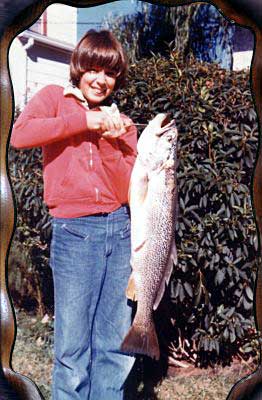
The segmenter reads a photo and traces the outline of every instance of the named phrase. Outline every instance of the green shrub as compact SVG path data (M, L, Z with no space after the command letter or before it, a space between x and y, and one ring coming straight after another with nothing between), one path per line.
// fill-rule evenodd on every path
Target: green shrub
M136 122L146 122L159 112L170 112L175 117L179 133L178 166L177 170L179 201L179 212L176 229L176 239L179 259L174 271L169 289L169 304L161 307L158 313L159 329L162 339L163 353L171 341L173 345L173 354L176 359L185 358L203 366L220 361L228 364L234 355L245 357L248 342L254 337L252 310L254 277L257 266L257 238L254 219L251 207L250 184L256 153L258 136L256 115L253 107L249 84L248 72L230 72L220 69L215 65L202 64L189 57L185 63L174 53L168 60L155 56L131 66L129 85L127 91L119 93L116 98L121 108ZM173 321L168 327L167 320Z
M146 123L159 112L170 112L175 117L179 133L178 159L179 163L177 170L179 207L176 229L176 239L178 251L178 264L175 268L168 290L156 316L163 355L189 361L202 366L218 363L228 364L235 355L245 358L255 354L255 346L250 346L255 337L252 313L253 286L257 262L257 237L251 206L250 186L258 139L257 122L250 91L248 72L229 72L212 65L199 64L190 56L183 62L174 52L168 59L156 55L133 64L130 68L127 88L118 92L113 98L118 104L120 109L136 122ZM20 281L26 286L29 279L33 281L31 297L39 304L39 296L35 288L39 285L42 295L43 307L50 307L52 296L47 293L46 277L49 270L47 266L50 222L45 207L41 204L42 184L40 173L40 150L18 151L11 150L9 163L11 176L17 199L18 215L17 239L21 240L21 244L16 244L17 248L27 248L28 266L19 264L17 268L26 279ZM28 278L29 268L37 272L36 276ZM12 264L11 274L18 276ZM15 288L12 280L11 291Z
M8 153L8 159L9 171L13 190L15 197L17 219L16 228L10 251L9 260L9 286L12 297L16 305L28 310L37 310L42 316L45 312L53 310L53 286L51 270L49 267L49 247L51 236L51 218L48 213L47 208L42 201L43 193L42 168L42 153L41 148L37 148L28 150L17 150L11 147ZM15 120L20 111L16 110Z

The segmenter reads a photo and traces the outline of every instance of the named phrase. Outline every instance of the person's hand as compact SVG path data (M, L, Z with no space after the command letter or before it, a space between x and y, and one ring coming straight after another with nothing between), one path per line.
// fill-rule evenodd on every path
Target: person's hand
M111 129L108 130L103 133L102 132L102 137L105 138L116 138L120 136L125 133L126 133L127 129L132 125L132 120L126 117L119 117L118 121L114 118L116 117L112 117L113 121L115 121L116 124L114 125L118 127L116 130L115 128ZM119 120L120 118L120 122L119 124Z
M87 126L88 130L101 134L102 137L109 138L115 138L120 136L126 132L126 129L131 123L129 119L125 117L121 117L120 115L110 115L104 111L96 111L88 110L86 113Z

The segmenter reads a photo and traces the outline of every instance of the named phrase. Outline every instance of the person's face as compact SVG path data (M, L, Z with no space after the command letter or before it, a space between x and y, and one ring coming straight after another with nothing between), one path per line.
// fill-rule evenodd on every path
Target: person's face
M82 92L84 96L87 100L90 107L97 106L111 94L114 88L117 76L115 72L102 68L98 67L94 67L91 69L86 71L82 76L80 80L79 87Z

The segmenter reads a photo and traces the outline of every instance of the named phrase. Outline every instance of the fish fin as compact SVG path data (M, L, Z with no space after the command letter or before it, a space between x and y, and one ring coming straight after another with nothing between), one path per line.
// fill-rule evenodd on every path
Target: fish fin
M136 161L133 168L129 184L128 193L128 201L130 205L133 204L133 208L135 206L140 207L144 202L147 195L148 187L148 175L141 159L138 155Z
M121 345L121 351L129 353L136 353L146 355L154 359L159 360L160 356L160 352L159 347L158 340L154 324L151 324L149 329L145 330L145 328L134 323L133 323L123 341Z
M130 277L128 283L126 290L126 297L131 300L133 301L137 301L135 286L135 284L134 273L132 272Z
M154 303L153 310L157 309L163 296L165 291L166 285L168 285L173 269L174 265L175 264L177 263L177 253L175 241L173 239L173 241L166 269L158 291L157 296Z

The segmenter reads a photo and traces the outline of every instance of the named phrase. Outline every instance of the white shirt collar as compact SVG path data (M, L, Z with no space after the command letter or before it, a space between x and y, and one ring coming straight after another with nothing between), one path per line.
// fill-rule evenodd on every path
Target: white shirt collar
M63 95L66 96L72 95L74 96L83 103L84 106L89 109L89 107L88 103L81 90L77 87L70 84L64 88Z

